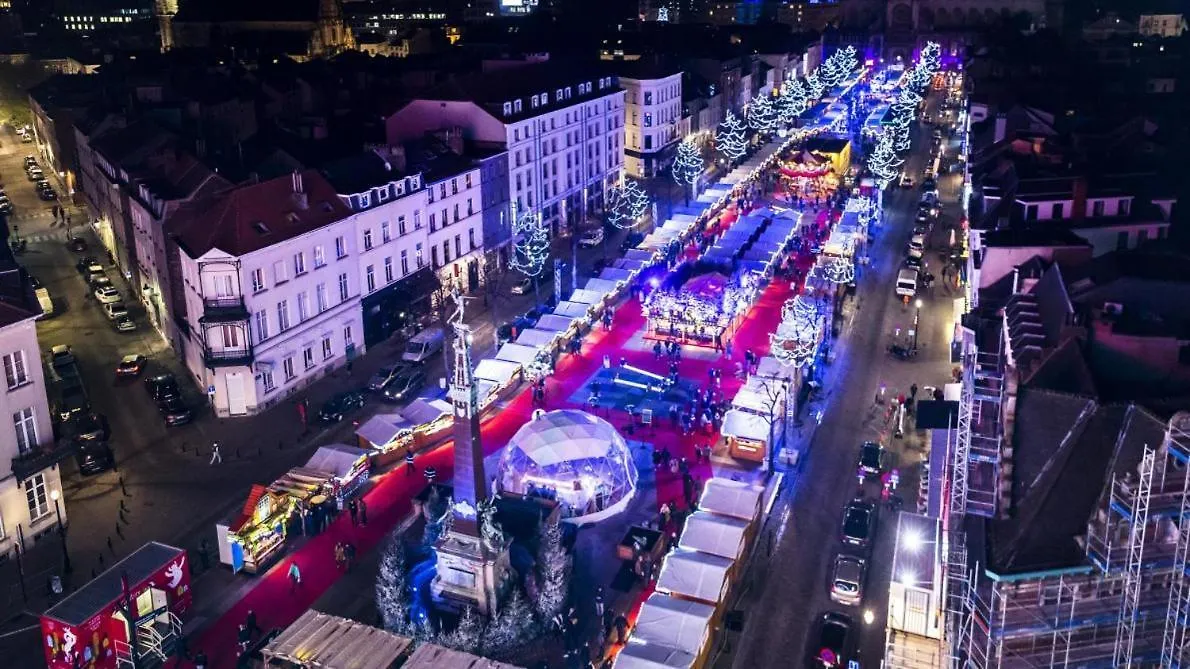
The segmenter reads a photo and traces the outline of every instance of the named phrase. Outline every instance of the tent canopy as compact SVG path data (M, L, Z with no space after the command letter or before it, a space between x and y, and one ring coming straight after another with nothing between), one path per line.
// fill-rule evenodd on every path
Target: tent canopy
M412 640L386 631L347 619L308 610L262 650L267 665L275 658L300 667L317 667L331 669L386 669L394 664L412 644Z
M666 557L656 585L658 591L671 593L710 604L717 604L726 593L729 571L734 563L731 559L696 551L679 549L669 553Z
M750 521L759 517L764 490L758 486L735 480L714 477L706 481L699 503L699 509L713 514L732 517Z
M325 472L339 478L343 478L350 474L356 463L360 459L368 456L369 452L362 449L342 444L330 444L319 448L306 464L306 468Z
M475 368L474 375L477 379L482 379L491 381L501 385L506 384L511 381L514 376L521 368L520 363L510 362L505 360L487 359L482 359Z
M535 361L541 352L542 348L515 343L508 343L500 348L496 355L497 360L512 362L522 365L527 365Z
M614 669L688 669L692 667L696 658L692 655L683 651L655 644L640 644L628 643L615 658Z
M517 448L539 467L546 467L564 462L607 457L615 447L626 448L624 440L610 423L585 412L576 410L556 410L538 415L519 429L509 442L508 448Z
M453 408L450 402L440 399L417 399L409 404L402 412L403 418L414 426L430 423L442 417L453 413Z
M745 532L749 523L741 519L714 514L700 510L689 516L679 542L679 547L735 560L742 555L745 545Z
M559 336L559 332L534 328L523 331L518 337L515 342L519 345L534 347L548 347L552 346Z
M706 604L674 598L655 592L646 601L641 608L633 635L650 645L657 644L686 652L698 656L706 640L709 622L714 612L714 607Z
M358 437L377 447L383 447L394 439L401 431L412 428L415 424L408 421L399 414L377 414L366 421L355 431Z

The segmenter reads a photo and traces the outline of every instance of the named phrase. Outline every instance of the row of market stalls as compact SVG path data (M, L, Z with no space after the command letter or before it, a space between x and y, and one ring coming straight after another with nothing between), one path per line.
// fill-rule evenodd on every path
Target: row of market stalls
M304 466L292 468L272 483L253 485L240 511L216 525L219 559L235 572L262 573L283 554L287 539L291 536L316 533L322 526L322 520L333 514L361 492L371 472L370 452L361 448L340 444L331 444L319 448Z
M688 517L676 547L665 556L654 592L643 604L628 642L617 656L614 665L617 669L688 669L705 666L712 648L714 635L722 620L732 589L742 574L771 492L756 485L722 478L711 478L706 482L697 511Z
M309 610L264 646L261 652L264 666L282 669L521 669L515 666L429 643L416 644L412 639L348 619Z

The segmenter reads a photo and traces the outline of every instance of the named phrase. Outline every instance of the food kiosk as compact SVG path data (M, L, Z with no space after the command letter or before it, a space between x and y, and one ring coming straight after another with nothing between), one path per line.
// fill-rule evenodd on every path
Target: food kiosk
M292 470L297 473L306 471L325 475L329 480L333 497L338 500L341 506L347 500L359 494L370 475L369 451L343 444L330 444L319 448L303 468Z
M181 630L180 618L189 608L192 601L188 560L185 550L156 542L149 542L90 581L42 614L40 620L42 644L48 669L115 669L119 666L146 662L157 652L172 653ZM14 656L4 666L23 666Z
M416 399L398 414L378 414L363 423L355 432L360 448L371 450L377 466L384 466L402 461L407 451L417 452L436 443L448 435L452 425L453 407L448 401L440 399Z
M262 573L281 555L288 532L288 525L298 503L296 499L280 491L275 491L264 485L256 484L252 488L241 512L228 522L216 524L216 532L220 561L232 568L233 573L243 571L250 574Z

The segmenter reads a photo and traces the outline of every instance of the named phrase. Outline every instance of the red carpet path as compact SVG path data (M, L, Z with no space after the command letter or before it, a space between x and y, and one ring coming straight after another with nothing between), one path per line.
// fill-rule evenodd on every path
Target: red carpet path
M261 628L286 627L309 608L341 576L334 560L334 545L344 540L355 544L360 555L377 547L411 509L411 500L426 484L423 476L406 476L400 469L378 478L365 496L369 513L367 527L353 527L348 514L343 514L325 531L276 563L236 604L208 628L191 651L206 651L212 668L235 666L237 630L250 609L255 611ZM664 375L669 371L665 360L655 360L650 351L625 350L624 345L646 325L639 300L631 299L616 309L612 330L606 331L599 324L586 338L581 356L563 355L546 387L546 408L583 408L565 402L597 371L605 354L616 360L623 356L631 364ZM793 286L779 279L770 284L739 325L733 340L735 362L721 356L714 361L682 359L679 370L683 377L706 384L708 366L723 368L722 393L731 398L742 382L733 376L736 361L742 361L746 349L763 356L768 350L768 336L778 324L783 303L793 294ZM488 453L502 449L519 427L529 421L533 408L530 392L520 392L500 411L486 419L481 429ZM709 464L694 464L693 447L719 437L701 432L695 438L684 438L663 416L644 438L690 461L692 475L701 482L711 475ZM433 465L441 480L449 480L452 473L453 444L449 443L418 456L418 469ZM681 477L667 471L657 473L657 504L668 501L683 507ZM302 584L292 593L286 572L295 560L302 574ZM627 423L627 415L614 410L609 420L619 428ZM804 270L813 259L799 258L798 265Z

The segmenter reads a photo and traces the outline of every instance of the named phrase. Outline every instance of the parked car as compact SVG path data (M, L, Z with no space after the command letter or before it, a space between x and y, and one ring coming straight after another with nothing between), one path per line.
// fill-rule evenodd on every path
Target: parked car
M397 366L387 366L379 368L375 374L369 379L367 386L370 391L381 391L387 383L396 375L399 370Z
M914 187L914 182L912 178L907 174L903 174L900 179L899 184L900 188L906 189L910 189Z
M167 426L173 426L182 425L190 422L193 417L191 410L187 407L181 398L177 396L173 396L158 402L158 408Z
M841 604L852 606L860 604L862 600L864 583L866 571L866 561L861 558L844 554L840 554L836 556L830 590L830 596L832 600Z
M76 452L75 457L80 473L86 476L99 474L114 467L114 453L107 443L99 442L80 446Z
M115 321L122 317L127 318L129 314L126 307L122 301L115 301L117 302L104 303L102 308L106 317L111 321Z
M846 544L862 548L866 548L870 544L873 532L875 510L873 504L860 500L856 500L849 503L845 509L842 527L842 540Z
M879 476L887 467L887 461L888 455L886 450L879 443L871 441L867 441L862 444L858 461L859 469L864 474L868 476Z
M12 213L14 209L12 204L7 195L0 194L0 214L4 214L7 215Z
M582 233L578 241L579 246L585 248L589 248L597 246L603 242L605 234L603 228L595 228Z
M85 252L88 248L87 242L82 237L74 236L69 239L68 245L69 249L74 252Z
M38 167L38 162L35 156L31 155L24 156L24 166L27 170L34 167Z
M143 371L147 363L147 359L142 354L129 354L124 356L118 364L115 372L117 377L135 377L140 375Z
M364 407L366 400L364 394L359 391L345 391L334 396L324 403L318 415L323 422L340 422L350 411Z
M50 187L44 188L38 188L38 194L39 198L44 201L50 201L57 200L58 197L56 192Z
M510 289L511 293L515 295L524 295L532 291L532 279L525 277L514 282Z
M74 265L80 275L85 276L90 273L90 268L93 266L97 267L99 271L102 271L102 267L94 256L84 256Z
M104 305L116 303L122 301L119 291L110 285L110 280L107 285L100 285L94 289L94 296L99 303Z
M101 414L90 412L78 414L70 423L70 433L76 442L83 443L93 443L106 442L110 436L110 429L106 417Z
M905 267L920 270L922 269L923 259L922 254L917 251L910 250L907 254L903 264Z
M137 327L135 322L129 315L125 314L114 319L113 326L116 331L124 333L135 331Z
M819 625L817 640L811 648L812 666L828 669L847 666L845 659L849 639L853 625L852 620L844 614L833 612L824 614Z
M145 381L147 390L154 401L158 403L173 397L181 397L181 392L176 379L172 373L164 373L149 378Z
M395 401L405 401L413 398L425 384L426 378L425 370L420 367L406 367L389 380L383 389L383 395L386 400Z
M920 252L924 252L925 239L924 235L918 235L914 234L911 238L909 245L910 250L915 250Z

